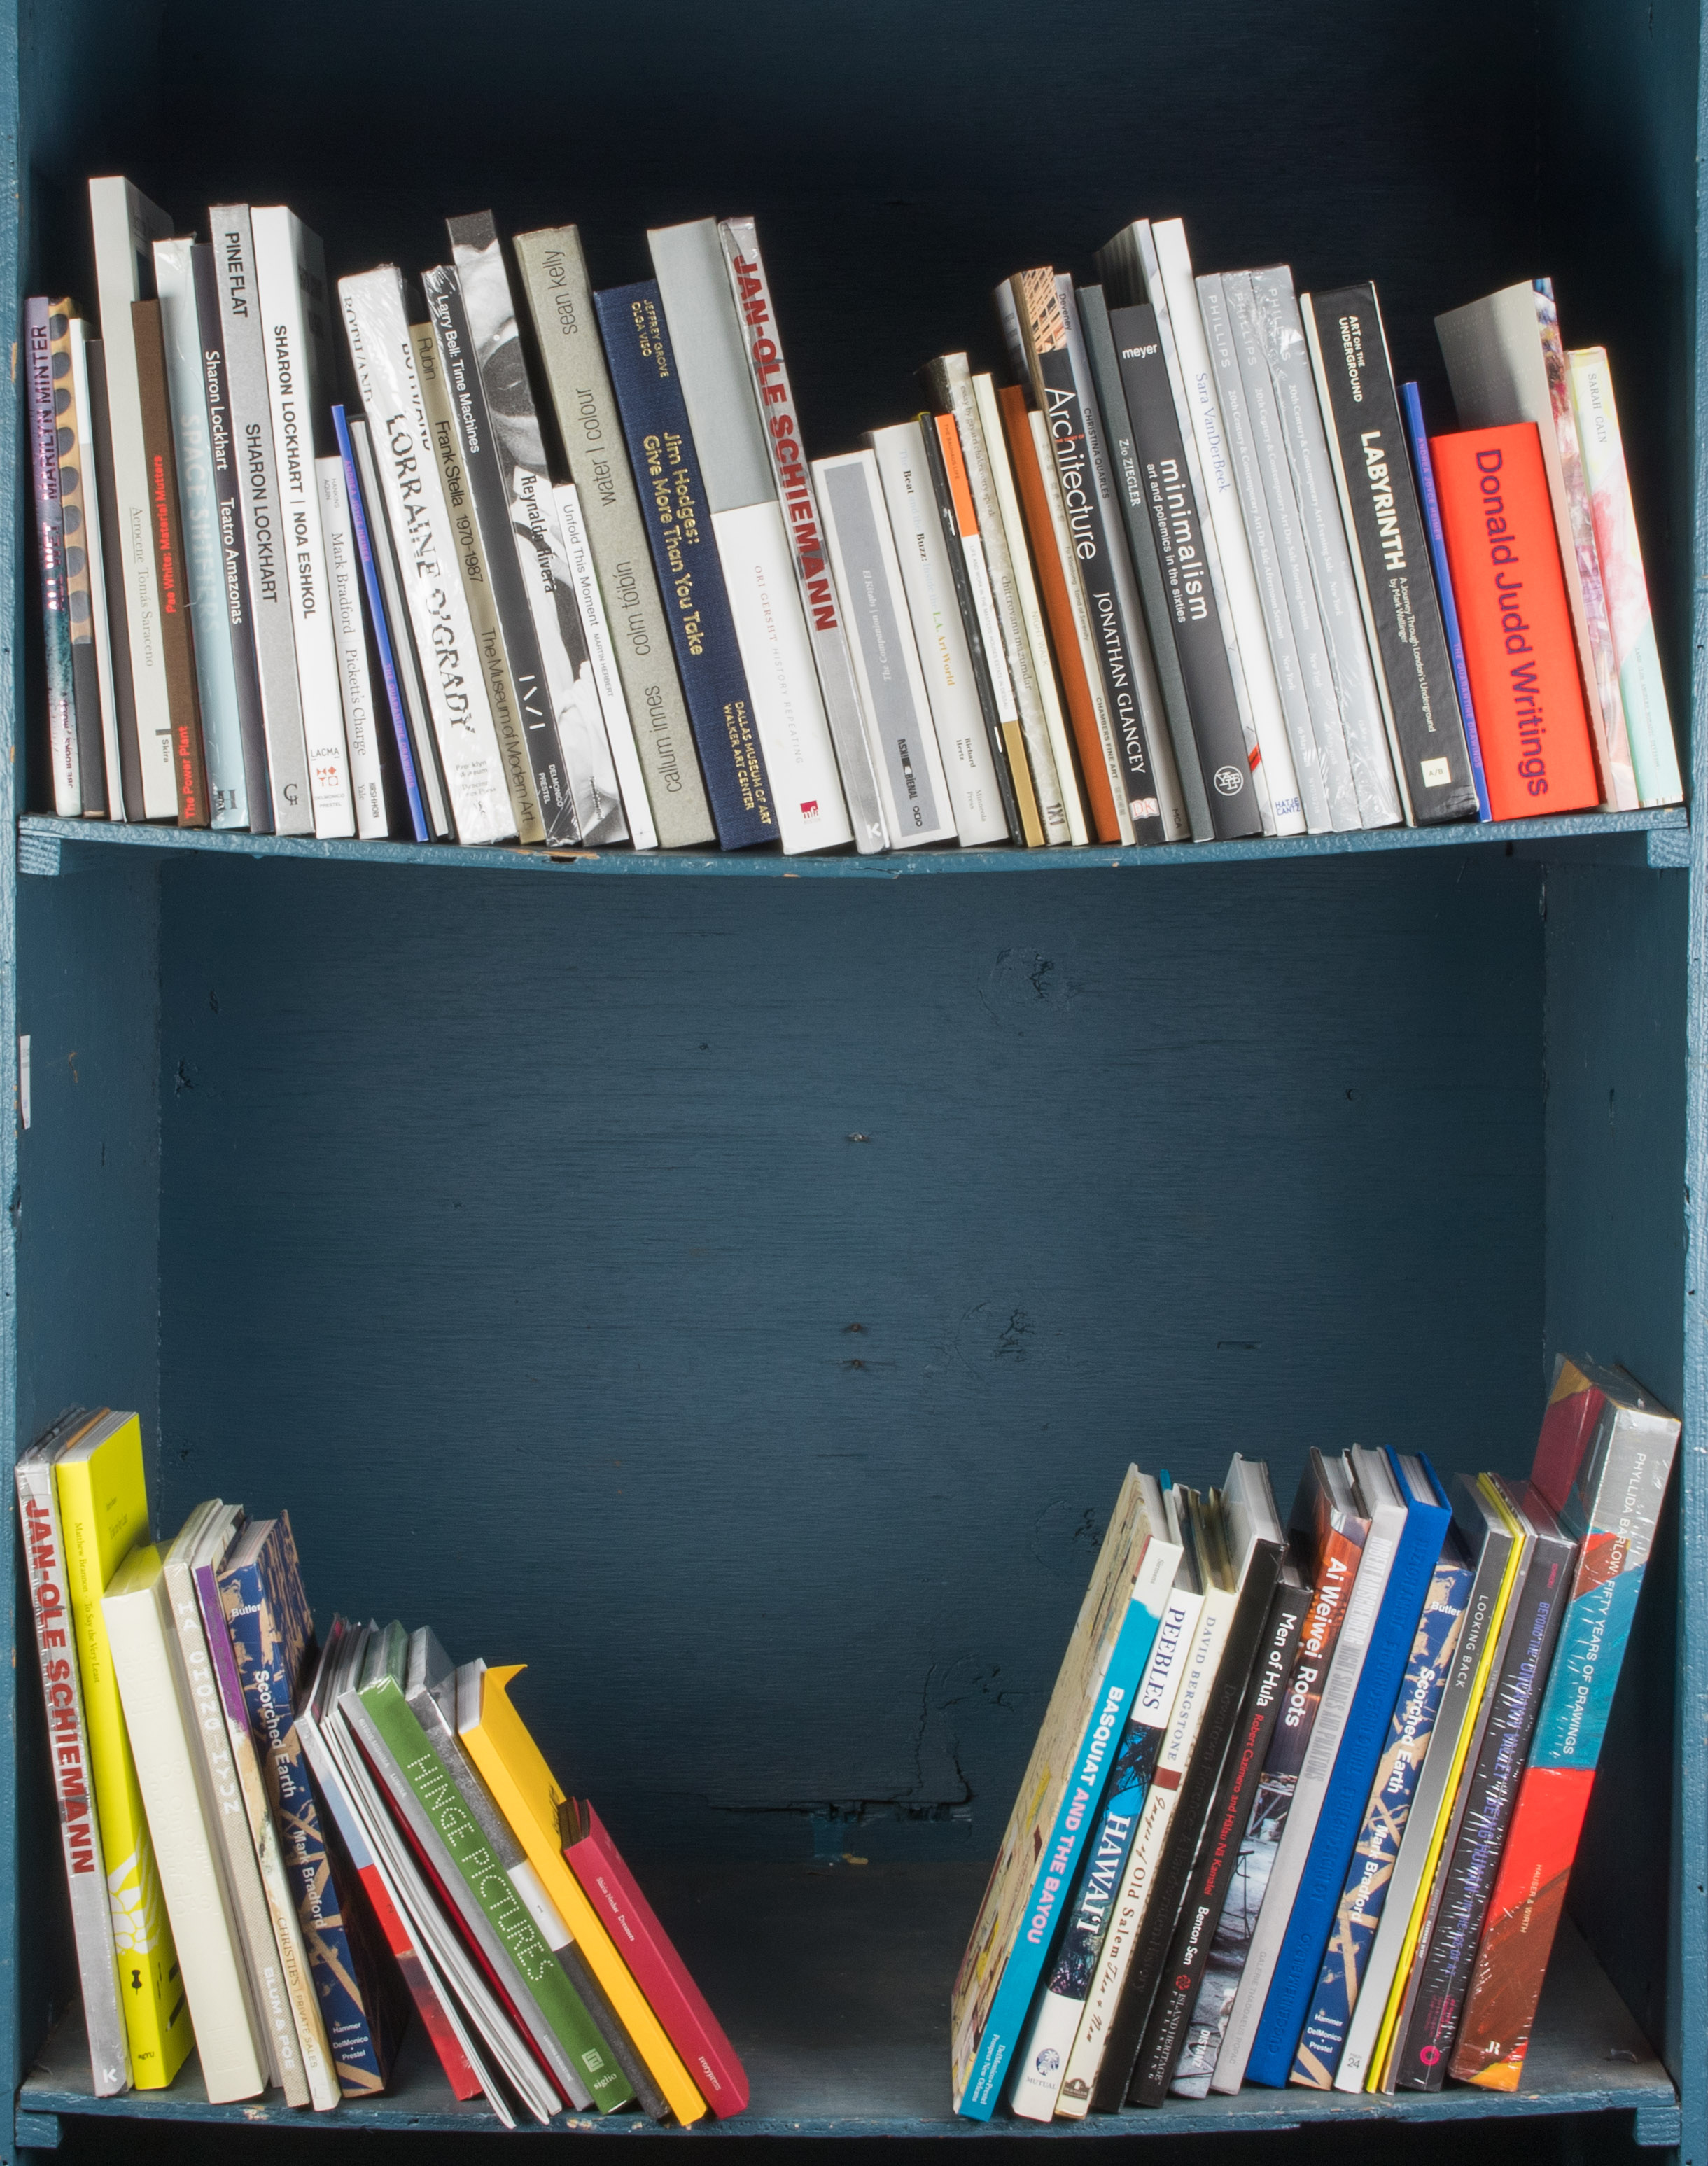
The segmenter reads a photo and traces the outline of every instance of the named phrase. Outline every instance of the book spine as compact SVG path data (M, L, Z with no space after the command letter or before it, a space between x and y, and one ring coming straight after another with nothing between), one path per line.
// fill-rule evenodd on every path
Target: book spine
M563 533L569 577L579 607L600 711L618 785L629 839L637 851L657 848L659 839L647 793L637 741L632 728L615 648L596 574L579 490L573 483L558 484L552 491Z
M1457 2079L1505 2092L1517 2089L1610 1712L1676 1445L1679 1424L1609 1406L1601 1418L1610 1447L1599 1455L1573 1583L1488 1910L1450 2073Z
M754 220L743 219L720 222L718 234L743 333L743 342L779 499L787 520L791 550L854 838L860 853L879 853L888 846L873 748L867 739L844 613L839 603L823 544L823 520L800 429L798 414Z
M466 846L511 839L516 832L500 750L474 647L473 632L459 578L452 573L454 545L405 309L401 279L394 267L384 267L339 282L346 334L359 391L373 434L373 449L426 684L448 805L458 841Z
M1204 534L1155 312L1150 304L1136 304L1113 311L1109 320L1134 439L1142 505L1166 592L1169 622L1177 652L1191 716L1194 752L1217 839L1239 839L1263 832L1261 801L1247 747Z
M437 462L447 515L448 545L457 559L483 689L489 708L519 841L526 845L547 840L544 810L536 784L532 757L537 746L520 700L491 578L489 557L476 515L452 393L443 369L440 340L431 322L410 325L409 331L432 454ZM537 703L533 720L546 729L542 680L534 676L530 685ZM430 311L438 282L452 275L442 269L425 274ZM548 768L548 787L558 786L550 751L537 753Z
M350 528L350 544L363 588L385 703L383 721L376 711L370 726L376 734L375 758L379 758L377 734L389 722L408 809L412 837L419 843L429 839L393 643L346 411L341 404L332 409ZM386 824L378 832L389 834L389 817L386 809L382 762L379 816Z
M1439 607L1435 594L1375 288L1368 284L1306 298L1302 309L1369 644L1388 726L1390 748L1411 822L1422 826L1477 816L1478 805Z
M1616 670L1638 800L1643 806L1679 802L1683 793L1677 752L1655 637L1649 594L1623 450L1610 365L1604 348L1572 351L1566 357L1595 542L1606 597Z
M364 840L386 837L389 833L376 707L368 665L368 644L362 612L360 565L356 553L352 518L341 455L318 458L315 466L321 526L326 556L329 600L339 660L346 735L358 836Z
M82 531L89 575L89 602L98 700L102 759L99 805L109 820L123 823L127 818L123 788L124 755L121 750L118 661L113 645L109 582L112 573L104 542L103 471L108 474L103 500L111 501L110 457L104 424L97 430L96 381L104 398L104 375L98 342L90 339L87 323L74 316L71 325L71 348L77 464L82 482Z
M1462 1818L1451 1857L1443 1868L1437 1911L1426 1952L1420 1950L1415 1995L1403 2038L1397 2045L1391 2079L1397 2089L1435 2091L1443 2085L1483 1921L1543 1687L1569 1596L1573 1545L1563 1536L1539 1534L1515 1611L1514 1625L1474 1767L1467 1778Z
M123 607L112 612L116 636L127 644L136 793L132 818L169 821L177 811L177 768L153 537L153 502L143 439L142 412L130 307L152 292L151 240L170 235L172 222L120 177L91 178L89 190L103 350L102 357L115 514L106 525Z
M1295 2053L1291 2082L1325 2091L1335 2085L1353 2010L1361 1995L1364 1963L1381 1920L1398 1849L1404 1831L1455 1654L1472 1582L1469 1567L1446 1556L1437 1566L1407 1666L1311 2005Z
M1008 832L955 595L953 563L925 461L924 441L917 424L900 424L869 433L867 443L875 459L902 577L955 826L963 848L1001 841Z
M1071 843L1084 846L1092 839L1075 771L1071 740L1029 552L1026 520L1022 509L997 392L991 374L981 372L972 378L974 398L986 447L1000 519L1004 530L1022 631L1029 651L1043 721Z
M48 689L48 748L53 809L56 817L78 817L82 808L62 522L59 489L59 461L49 305L45 298L31 297L25 303L25 335L29 403L32 473Z
M649 543L599 331L578 233L570 226L520 235L514 246L571 478L581 500L600 588L660 844L668 848L700 846L716 839L704 785L695 759L684 691L671 658L673 637L653 566Z
M226 205L209 211L219 281L219 305L233 436L243 499L247 588L263 717L274 832L285 836L313 833L314 826L292 602L283 561L284 542L268 378L269 372L255 262L251 218L246 205Z
M719 555L654 281L595 295L594 298L660 589L668 604L670 632L721 848L735 850L776 839L778 826Z
M1002 658L983 556L953 417L922 413L917 418L925 468L932 484L985 732L1002 800L1010 839L1028 847L1042 847L1044 838L1009 681ZM998 680L993 663L1003 672Z
M865 450L814 463L815 492L863 714L876 756L875 769L885 829L893 848L954 839L956 832L896 556L874 452Z
M1279 411L1281 392L1270 366L1271 345L1254 273L1224 273L1222 281L1234 334L1244 401L1273 537L1286 610L1297 651L1303 690L1323 773L1330 816L1335 832L1355 830L1362 823L1335 679L1304 532L1303 515Z
M65 1550L50 1454L43 1450L19 1459L15 1469L24 1556L46 1717L48 1743L95 2096L115 2096L130 2089L131 2078L98 1813L91 1778L92 1764L68 1592Z
M352 506L362 512L382 605L373 611L376 631L390 652L403 716L403 734L397 738L399 759L406 785L415 790L410 808L418 841L444 839L451 832L449 811L433 737L431 717L404 593L401 568L390 530L389 516L366 420L346 416L345 427L357 486L351 492Z
M1624 707L1601 561L1599 553L1565 350L1551 279L1541 277L1533 282L1536 324L1546 372L1578 589L1581 591L1582 614L1573 628L1579 633L1584 695L1608 800L1617 809L1634 809L1642 802L1633 769L1632 748Z
M151 534L160 609L160 639L170 707L179 826L206 827L209 822L205 769L188 598L161 308L157 300L132 304L133 334L150 491Z
M67 631L77 743L80 810L85 817L104 815L107 806L104 763L104 711L102 670L98 667L89 542L90 515L94 501L93 467L86 461L87 427L80 423L71 302L67 298L54 303L48 314L61 533L64 549Z
M1101 287L1079 288L1081 317L1108 457L1132 563L1138 579L1150 643L1174 750L1176 767L1195 841L1214 840L1217 831L1191 722L1190 705L1176 638L1168 593L1145 495L1143 475L1107 305Z
M1445 533L1431 451L1424 417L1420 388L1414 380L1400 386L1400 396L1436 587L1482 821L1493 816Z
M224 592L225 584L196 293L195 262L198 246L186 239L156 243L155 266L165 348L170 414L174 438L183 553L182 584L191 630L202 726L210 826L236 829L246 824L246 797L235 669Z
M1228 615L1224 622L1234 633L1278 833L1305 832L1306 824L1229 448L1224 424L1182 220L1159 221L1152 230L1161 283L1166 292L1185 403L1183 419L1193 436L1204 493L1201 510L1215 535Z
M1284 1550L1279 1542L1259 1542L1254 1547L1236 1595L1211 1689L1205 1701L1177 1806L1171 1815L1119 2005L1112 2022L1092 2103L1098 2111L1117 2111L1124 2098L1132 2103L1137 2062L1187 1894L1192 1865L1267 1621Z
M314 467L318 415L314 351L304 304L305 290L325 289L325 272L320 243L287 209L272 206L251 210L251 231L275 460L274 478L279 518L280 572L293 628L314 828L320 837L345 838L356 832L336 642L330 615Z
M1148 1546L1108 1664L1077 1747L1048 1841L1040 1854L1031 1895L980 2038L973 2063L954 2109L963 2117L987 2121L1007 2084L1011 2059L1023 2038L1027 2016L1097 1819L1129 1709L1149 1660L1179 1557L1177 1544L1154 1541Z
M266 727L251 600L243 478L230 397L216 251L211 245L196 244L191 257L200 385L211 468L214 537L218 557L215 610L221 619L219 636L230 668L232 699L238 744L241 824L257 834L274 832Z
M1087 1849L1063 1937L1018 2068L1010 2104L1021 2116L1047 2122L1061 2105L1071 2118L1082 2116L1089 2104L1095 2066L1076 2059L1087 2002L1097 1974L1139 1821L1155 1770L1203 1608L1203 1597L1178 1586L1170 1590L1150 1655L1121 1740L1100 1823Z
M1292 1673L1312 1595L1296 1582L1277 1582L1210 1807L1129 2089L1130 2102L1149 2106L1162 2105L1171 2083L1241 1852L1261 1775Z

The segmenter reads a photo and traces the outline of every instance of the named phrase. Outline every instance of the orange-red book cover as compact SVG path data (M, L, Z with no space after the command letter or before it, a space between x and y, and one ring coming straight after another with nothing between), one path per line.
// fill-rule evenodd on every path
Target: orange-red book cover
M999 390L998 399L1065 699L1076 740L1092 825L1100 843L1119 843L1120 832L1077 632L1023 392L1013 385Z
M1547 480L1535 423L1451 433L1430 439L1445 536L1494 818L1530 817L1594 807L1600 798Z

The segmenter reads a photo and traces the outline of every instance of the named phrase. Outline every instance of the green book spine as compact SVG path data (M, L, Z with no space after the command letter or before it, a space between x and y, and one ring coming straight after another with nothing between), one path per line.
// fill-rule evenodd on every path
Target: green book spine
M542 2019L580 2071L599 2111L609 2111L628 2102L633 2094L620 2067L616 2065L581 2001L489 1844L455 1780L432 1746L395 1680L383 1677L361 1691L361 1701L450 1858L508 1952Z

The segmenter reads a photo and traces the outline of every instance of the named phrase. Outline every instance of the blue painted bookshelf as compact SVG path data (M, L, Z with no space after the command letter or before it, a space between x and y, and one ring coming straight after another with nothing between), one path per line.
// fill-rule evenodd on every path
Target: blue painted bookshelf
M1695 1278L1708 1165L1702 1053L1708 858L1684 811L1158 852L972 852L817 861L304 843L56 821L40 813L41 687L16 397L0 420L13 605L0 659L13 754L0 773L0 1043L29 1042L29 1110L0 1136L0 1445L9 1456L71 1401L140 1409L160 1529L209 1493L292 1514L315 1608L432 1623L452 1655L529 1664L517 1693L558 1770L598 1801L750 2065L754 2110L722 2135L948 2136L949 1986L1121 1471L1130 1457L1206 1483L1235 1448L1268 1455L1286 1492L1311 1444L1388 1443L1456 1467L1527 1466L1555 1349L1622 1360L1685 1414L1686 1439L1522 2091L1381 2101L1264 2093L1025 2134L1027 2142L1240 2135L1351 2122L1397 2156L1413 2126L1521 2122L1561 2160L1626 2137L1708 2166L1708 1347ZM1432 314L1546 267L1573 341L1610 348L1675 715L1699 789L1705 358L1699 292L1700 15L1684 0L1565 0L1518 37L1469 0L1415 14L1353 4L982 0L705 12L659 0L645 26L579 0L304 1L283 15L216 0L0 0L5 288L91 293L84 181L124 170L190 228L210 200L290 198L341 271L443 254L442 215L490 205L505 231L578 218L600 285L645 276L644 227L715 209L758 214L812 447L834 451L917 404L913 367L956 346L998 359L989 288L1023 262L1075 267L1136 209L1182 213L1204 266L1290 261L1303 288L1374 276L1397 362L1446 418ZM121 2123L128 2157L172 2160L191 2121L308 2158L326 2130L482 2132L412 2047L393 2095L322 2117L208 2107L191 2068L167 2094L89 2097L37 1693L0 1685L0 2028L13 2098L0 2166ZM901 89L908 63L954 87L923 131Z

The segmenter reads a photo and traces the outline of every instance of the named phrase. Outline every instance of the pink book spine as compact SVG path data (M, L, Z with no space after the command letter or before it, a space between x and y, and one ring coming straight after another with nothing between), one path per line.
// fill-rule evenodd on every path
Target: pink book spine
M743 2067L715 2017L590 1804L584 1806L589 1834L563 1853L582 1889L600 1914L642 1993L717 2118L741 2113L748 2103L748 2086Z

